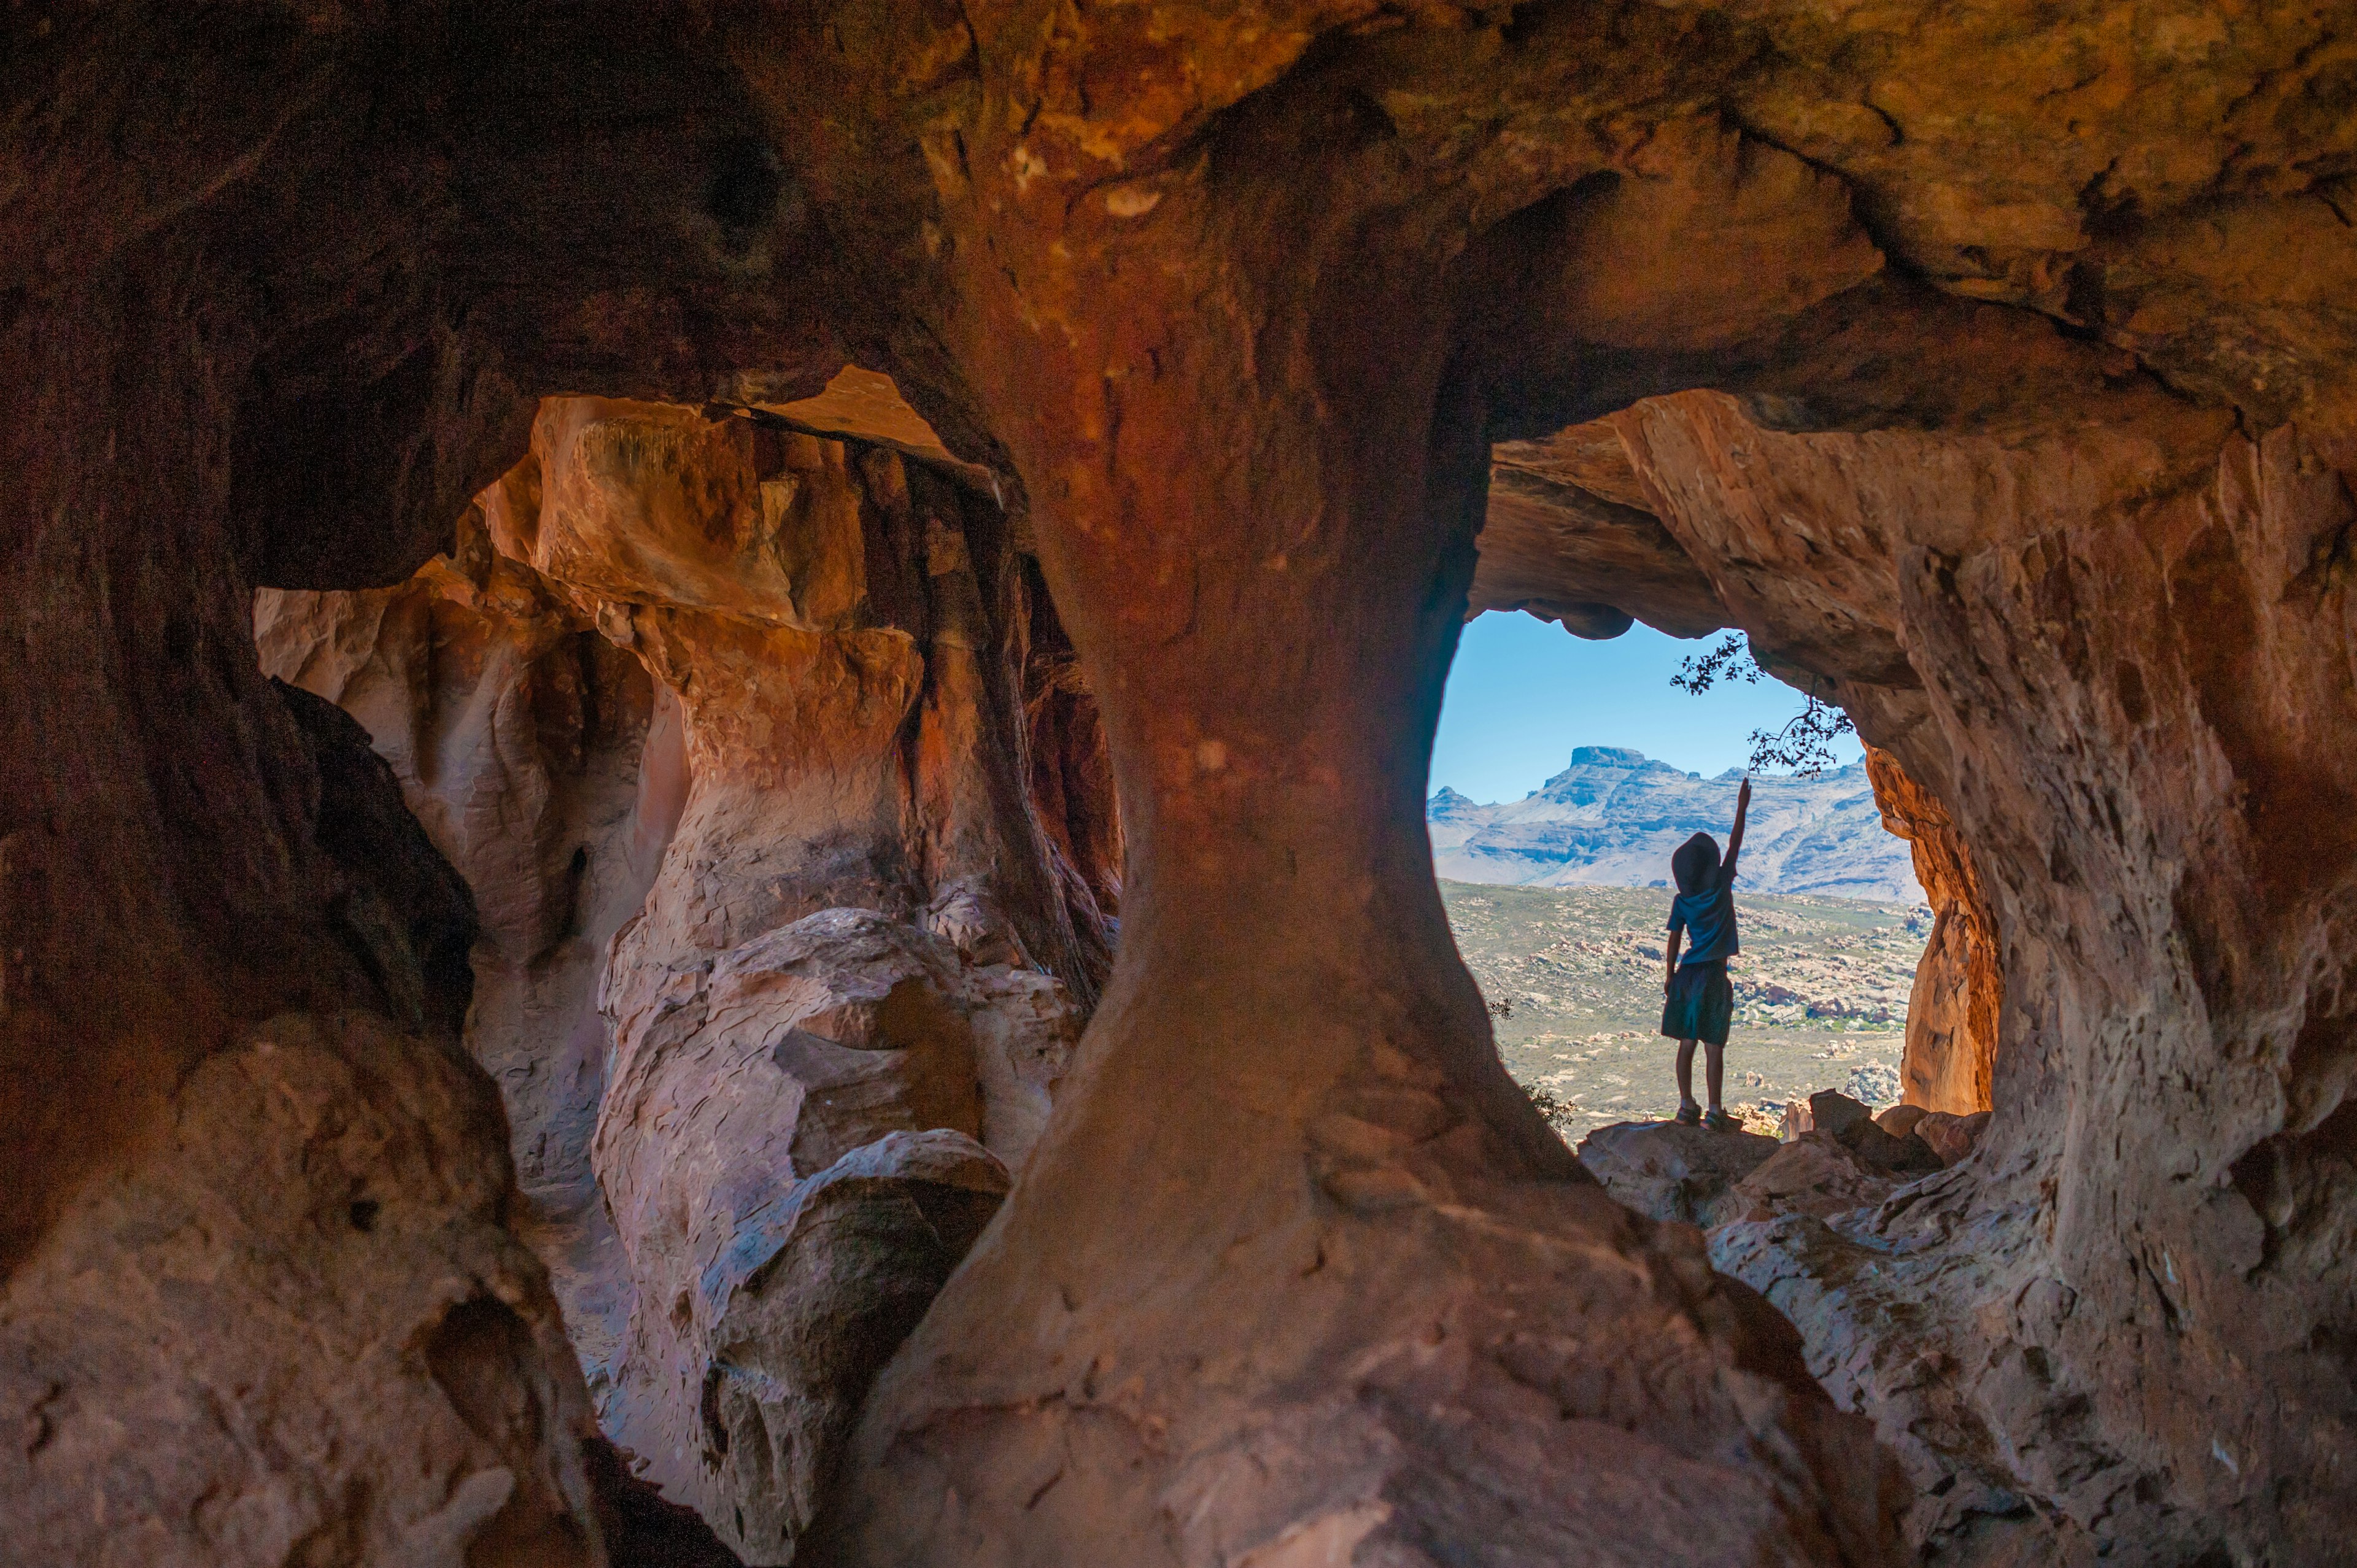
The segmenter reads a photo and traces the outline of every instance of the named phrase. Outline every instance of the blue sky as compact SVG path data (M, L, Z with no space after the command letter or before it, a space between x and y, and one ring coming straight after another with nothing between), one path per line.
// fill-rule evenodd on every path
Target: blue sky
M1449 676L1427 794L1448 785L1479 803L1520 800L1565 767L1575 746L1630 746L1674 766L1709 777L1746 763L1752 729L1779 727L1805 705L1801 693L1770 678L1754 686L1737 682L1694 698L1668 684L1684 659L1715 645L1717 638L1690 641L1673 639L1640 624L1617 639L1591 641L1573 637L1560 627L1517 612L1485 614L1468 625ZM1862 753L1855 736L1843 736L1835 747L1839 763L1855 762Z

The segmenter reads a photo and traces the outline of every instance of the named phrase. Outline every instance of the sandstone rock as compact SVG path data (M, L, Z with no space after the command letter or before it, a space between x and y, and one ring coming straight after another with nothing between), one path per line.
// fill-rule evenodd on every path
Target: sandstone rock
M1803 1133L1786 1142L1743 1176L1717 1207L1718 1223L1761 1219L1787 1214L1827 1216L1879 1204L1898 1187L1900 1178L1867 1162L1832 1135L1820 1131Z
M1964 1116L1988 1109L2003 993L1994 921L1970 852L1950 811L1907 776L1895 757L1878 748L1868 748L1867 763L1886 826L1910 843L1919 880L1936 914L1910 999L1901 1076L1906 1102Z
M972 1139L942 1128L894 1133L850 1152L746 1217L700 1283L712 1321L697 1405L702 1463L718 1474L703 1488L709 1514L726 1498L725 1534L748 1559L787 1562L833 1476L869 1383L916 1323L998 1206L1009 1184L1004 1166Z
M1941 1168L1942 1161L1923 1139L1910 1135L1914 1121L1908 1119L1910 1133L1893 1133L1859 1101L1836 1090L1821 1090L1810 1097L1805 1122L1793 1128L1793 1118L1787 1116L1792 1135L1811 1131L1831 1138L1874 1170L1892 1174L1921 1174Z
M1620 1122L1598 1128L1581 1140L1577 1152L1582 1164L1619 1202L1652 1219L1679 1221L1707 1229L1731 1217L1729 1207L1736 1186L1778 1150L1774 1139L1744 1133L1727 1133L1671 1122Z
M1915 1130L1928 1113L1924 1107L1902 1103L1887 1107L1875 1114L1874 1121L1881 1129L1894 1137L1903 1138Z
M926 317L1033 494L1040 557L1114 745L1128 859L1116 975L1048 1128L996 1219L870 1391L843 1477L809 1538L813 1554L847 1564L1425 1559L1480 1540L1499 1563L1893 1560L1883 1469L1781 1359L1770 1320L1691 1268L1694 1230L1641 1221L1608 1199L1502 1070L1433 891L1418 798L1444 656L1460 627L1488 434L1472 386L1520 384L1452 356L1452 323L1489 311L1431 252L1397 274L1378 263L1393 225L1472 220L1360 204L1245 221L1183 266L1157 237L1225 222L1212 186L1158 161L1103 188L1107 166L1199 125L1189 90L1081 119L968 122L952 224L963 307ZM1714 144L1727 159L1671 192L1755 198L1779 183L1809 209L1788 278L1803 295L1858 256L1838 199L1793 164ZM1215 166L1247 179L1308 156L1328 190L1360 189L1355 134L1312 144L1249 112L1222 125ZM1219 35L1216 95L1318 91L1293 36L1253 19ZM1491 195L1540 226L1572 204L1543 201L1587 160L1568 125L1530 142L1535 164ZM1770 1478L1703 1434L1742 1407L1761 1412L1745 1452L1777 1454ZM779 13L780 58L825 52ZM1536 320L1544 285L1503 306ZM1262 293L1281 273L1329 284ZM1547 248L1510 259L1537 276Z
M1840 1138L1870 1121L1871 1114L1866 1105L1841 1091L1828 1090L1815 1092L1809 1097L1810 1126L1814 1131Z
M993 955L1041 965L1091 998L1108 954L1102 898L1057 874L1053 846L1028 799L1018 665L1041 620L992 509L885 452L661 405L555 399L535 426L533 455L483 498L491 540L504 553L540 563L583 615L679 697L694 782L638 943L658 936L698 953L723 950L822 908L866 905L912 921L964 896L955 920L970 939L1014 942ZM641 547L647 530L670 543Z
M1994 1113L1984 1112L1962 1117L1943 1113L1932 1113L1921 1119L1916 1129L1917 1133L1936 1154L1943 1165L1954 1165L1973 1153Z
M785 407L821 391L856 338L961 454L1005 473L1071 627L1128 810L1123 965L1071 1089L1005 1210L877 1386L832 1514L852 1561L1432 1559L1471 1539L1505 1562L1888 1558L1870 1453L1813 1398L1756 1304L1584 1185L1500 1074L1432 898L1412 804L1469 575L1491 442L1608 424L1635 498L1712 590L1686 624L1741 626L1776 668L1848 708L1969 843L2005 983L1980 1152L1885 1211L1850 1299L1799 1300L1838 1260L1769 1226L1757 1240L1811 1341L1882 1346L1849 1394L1895 1444L1920 1427L1985 1468L1923 1496L1984 1500L1910 1525L1935 1552L2019 1519L2066 1560L2312 1562L2345 1540L2357 1407L2345 1375L2351 835L2352 334L2346 41L2333 6L1622 7L1090 6L1035 27L981 7L296 8L239 22L140 3L13 27L0 213L0 1073L11 1294L53 1240L111 1281L153 1240L99 1219L113 1182L201 1189L170 1163L178 1095L270 1021L376 1009L380 990L325 918L345 880L312 834L301 738L248 657L247 589L387 586L441 548L468 497L518 459L543 394ZM352 1443L263 1449L295 1492L472 1479L431 1404L383 1398ZM241 1311L251 1361L205 1391L335 1411L381 1336ZM253 1246L127 1304L122 1345L151 1348L261 1289L305 1221L257 1209ZM716 851L708 958L812 911ZM96 1413L141 1455L212 1453L128 1388ZM1526 592L1594 632L1627 615L1600 570ZM1002 886L996 898L1033 958L1060 972L1049 905ZM907 918L970 868L973 819L899 842L960 845L954 875L913 878ZM268 1534L201 1541L191 1556L284 1558ZM497 1162L497 1128L476 1127L436 1164ZM554 1513L537 1541L486 1542L484 1556L565 1553ZM145 1560L120 1521L72 1543ZM968 760L940 725L920 763ZM677 583L711 560L674 536Z
M653 1568L741 1568L741 1560L727 1549L693 1509L666 1500L656 1487L631 1473L626 1455L603 1435L586 1440L582 1449L597 1505L597 1517L611 1563Z
M1739 1220L1713 1233L1713 1264L1761 1291L1802 1331L1812 1371L1844 1408L1873 1414L1878 1435L1907 1468L1912 1498L1907 1530L1932 1562L1975 1564L2093 1563L2093 1541L2080 1520L2032 1509L2022 1487L2019 1457L2007 1451L2004 1430L1973 1396L1965 1347L1942 1331L1942 1316L1922 1312L1924 1301L1953 1301L1991 1309L2015 1240L2003 1227L1982 1223L1957 1239L1964 1244L1921 1253L1894 1248L1855 1222L1871 1211L1854 1208L1846 1216L1805 1202L1801 1208ZM2013 1420L2048 1441L2066 1437L2079 1415L2072 1391L2036 1359L2016 1358L1992 1370L2014 1391ZM1953 1206L1953 1195L1933 1193L1923 1203Z
M1897 1175L1925 1174L1941 1168L1944 1162L1927 1141L1911 1133L1904 1137L1893 1137L1870 1120L1855 1125L1838 1140L1873 1168Z
M1713 599L1707 580L1633 494L1625 456L1610 433L1570 430L1542 441L1501 443L1493 449L1491 490L1480 542L1482 556L1468 613L1518 609L1561 623L1577 636L1618 637L1637 618L1674 636L1702 636L1716 628L1706 607ZM1609 604L1579 598L1590 579L1615 601ZM1582 459L1598 457L1618 470L1598 477Z
M2184 1342L2213 1331L2238 1359L2263 1341L2297 1359L2298 1290L2255 1264L2258 1234L2290 1234L2270 1149L2202 1197L2162 1168L2232 1170L2247 1134L2221 1136L2222 1107L2274 1126L2281 1079L2229 1090L2209 1007L2226 996L2255 1029L2259 995L2308 996L2290 970L2234 972L2162 955L2257 950L2244 911L2340 872L2280 874L2222 846L2204 822L2247 822L2213 789L2267 789L2331 704L2309 620L2269 621L2269 593L2338 617L2347 603L2292 586L2352 513L2323 477L2346 466L2331 440L2286 429L2247 446L2118 393L2073 393L2098 425L2015 441L1972 435L1775 435L1721 402L1684 393L1615 415L1665 526L1713 577L1729 618L1822 680L1970 840L1993 940L1966 944L1949 1048L1915 1054L1975 1112L1980 1009L2000 1005L1971 974L2004 950L2003 1030L2031 1054L2016 1064L1995 1049L1989 1121L1950 1220L1934 1227L1893 1204L1888 1245L1938 1254L2000 1223L2029 1230L1978 1299L1936 1295L1840 1332L1950 1348L1957 1396L1986 1430L2001 1489L2115 1552L2176 1552L2189 1541L2281 1541L2287 1515L2251 1501L2244 1455L2276 1451L2242 1413L2298 1405L2339 1430L2297 1379L2236 1378L2233 1397L2210 1404L2218 1361ZM2161 843L2207 844L2200 897L2152 882ZM2063 1157L2061 1127L2080 1114L2136 1130L2090 1162ZM2241 1500L2193 1525L2166 1477L2196 1475ZM2124 1277L2091 1262L2124 1247L2141 1255L2162 1215L2173 1216L2167 1259ZM1901 1378L1859 1394L1888 1434L1907 1419ZM2157 948L2095 911L2134 908L2187 945ZM2178 1118L2174 1073L2212 1083L2203 1122ZM2049 693L2094 692L2084 720L2050 720ZM2165 774L2136 771L2165 735L2187 760ZM2184 1336L2148 1341L2126 1326L2158 1314ZM2199 1247L2244 1261L2190 1273L2183 1260ZM2155 998L2201 993L2203 1020ZM1845 564L1831 575L1801 563L1828 550ZM2255 683L2225 673L2257 661L2272 672ZM1795 1243L1785 1267L1805 1271L1815 1255ZM1832 1320L1803 1317L1813 1348ZM1945 1098L1916 1075L1910 1099ZM2167 453L2217 453L2177 469ZM2029 626L2062 628L2040 644Z
M1813 1114L1808 1101L1796 1099L1786 1101L1783 1111L1779 1135L1781 1141L1789 1142L1802 1134L1813 1130Z
M597 986L612 1064L594 1159L606 1196L600 1211L544 1234L576 1285L602 1419L651 1481L694 1506L731 1546L757 1561L784 1561L807 1524L867 1381L906 1333L1005 1188L1003 1170L974 1223L951 1223L931 1190L974 1184L859 1167L900 1133L978 1141L1017 1165L1039 1133L1077 1026L1073 991L1092 992L1104 951L1098 889L1069 873L1026 796L1025 731L1016 673L1026 640L1056 634L984 511L895 455L764 423L652 404L573 399L551 403L535 427L533 456L482 497L495 573L524 575L647 670L676 707L685 795L643 906L614 927ZM1104 801L1060 778L1062 824ZM730 1256L761 1288L739 1292L713 1271ZM1075 726L1093 711L1084 696L1064 709Z
M563 1226L594 1223L595 1193L587 1151L603 1084L604 1034L595 1004L607 943L644 900L684 800L685 765L676 709L659 700L637 660L609 646L553 586L527 567L493 553L479 511L469 511L454 549L395 588L345 593L262 591L255 596L255 633L265 670L355 716L399 782L400 797L474 897L483 929L470 953L475 994L465 1029L469 1049L500 1084L521 1182L538 1220ZM569 1318L581 1318L584 1300L565 1290Z
M264 669L360 718L416 822L476 896L483 924L471 950L472 1008L464 1008L466 1045L499 1084L522 1197L518 1226L545 1262L595 1398L608 1397L630 1303L628 1270L591 1172L588 1147L605 1080L606 1031L597 1009L597 983L612 936L642 905L685 800L687 764L677 703L651 683L637 660L606 642L553 584L493 551L480 509L469 509L452 549L393 588L344 592L258 591L254 629Z
M252 1563L342 1560L461 1566L523 1559L581 1567L605 1562L578 1444L594 1430L582 1382L541 1265L502 1222L514 1193L491 1086L452 1046L404 1034L359 1011L333 1019L285 1015L208 1060L175 1088L173 1132L138 1170L106 1180L10 1277L0 1305L0 1402L22 1435L0 1453L0 1515L19 1561L46 1563Z
M339 931L361 956L390 1015L414 1029L456 1034L463 1025L471 997L473 978L467 958L479 929L472 895L406 809L392 770L371 748L370 736L335 705L282 682L274 682L307 745L319 780L316 833L319 843L347 877L347 889L332 909Z
M1008 1187L1005 1165L976 1140L985 1132L984 1053L997 1057L989 1082L1012 1089L1017 1103L999 1117L1003 1133L1036 1127L1057 1060L1009 1047L1068 1022L1039 1012L1039 992L969 968L948 944L869 910L823 910L716 958L701 972L674 972L642 1011L616 1012L615 1074L600 1116L595 1156L635 1285L635 1302L606 1421L668 1495L693 1502L732 1548L754 1562L786 1562L813 1514L868 1382L916 1321ZM609 1005L627 1009L644 973L626 969L610 977Z
M1070 870L1010 881L990 790L1021 767L993 772L986 759L1020 747L967 645L996 633L971 592L974 552L911 506L947 499L834 442L660 405L565 403L542 421L539 454L485 495L454 551L395 590L259 595L256 625L266 660L380 725L379 745L431 830L485 888L494 916L475 955L488 983L469 1022L468 1045L503 1080L518 1157L531 1183L525 1232L550 1261L601 1412L646 1470L760 1561L790 1555L859 1398L1006 1187L997 1160L968 1143L986 1178L970 1224L923 1194L965 1189L981 1177L869 1169L916 1129L928 1139L976 1137L1017 1164L1043 1127L1076 1026L1066 985L1037 971L1001 890L1035 888L1100 922L1099 891ZM598 1192L587 1150L608 1059L599 992L620 1024L611 1059L637 1062L646 1000L669 1017L685 985L739 985L736 962L763 940L711 949L833 895L879 903L949 944L921 947L960 1004L892 1024L928 1057L914 1103L874 1096L817 1061L799 1063L812 1093L737 1111L747 1180L772 1179L789 1220L736 1237L761 1286L715 1308L692 1345L669 1314L676 1283L650 1256L640 1209ZM888 537L869 594L870 533L890 533L897 519L932 529L930 598L908 599ZM1110 780L1059 777L1053 809L1076 848L1082 813L1103 809ZM832 672L865 661L890 671L885 701L833 707ZM899 603L938 655L920 660L907 634L851 625L873 602ZM1054 644L1060 635L1045 607L1024 614L1022 634ZM1080 687L1060 721L1086 736L1093 708ZM912 780L896 735L913 715L922 739ZM677 1161L663 1118L637 1156ZM834 952L850 969L813 983L856 983L861 958ZM843 791L864 753L869 798ZM680 823L667 881L643 904ZM766 1133L791 1156L762 1164Z

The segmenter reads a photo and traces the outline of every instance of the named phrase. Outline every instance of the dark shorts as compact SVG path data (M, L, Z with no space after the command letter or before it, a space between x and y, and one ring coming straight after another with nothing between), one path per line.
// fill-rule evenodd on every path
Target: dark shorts
M1722 1046L1727 1040L1733 1010L1732 987L1724 962L1682 965L1671 981L1659 1033L1677 1040L1696 1039Z

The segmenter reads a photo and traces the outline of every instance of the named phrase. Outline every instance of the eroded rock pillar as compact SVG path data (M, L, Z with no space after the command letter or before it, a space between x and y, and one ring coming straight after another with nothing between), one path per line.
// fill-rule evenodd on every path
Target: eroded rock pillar
M1961 1116L1989 1110L2003 985L1993 922L1968 848L1953 818L1937 800L1910 779L1891 754L1869 745L1865 756L1885 827L1910 842L1918 880L1934 911L1934 921L1910 995L1901 1072L1903 1102Z
M1058 875L1027 796L1020 655L1021 582L999 513L888 450L675 406L571 398L544 407L531 459L484 498L498 547L540 574L678 703L692 786L647 903L614 937L598 992L611 1051L592 1156L628 1264L627 1313L600 1396L607 1426L665 1491L696 1509L749 1562L791 1558L871 1377L913 1325L996 1208L1038 1134L1097 971L1073 917L1091 904L1086 886Z
M821 1528L830 1562L1203 1563L1413 1559L1421 1543L1484 1539L1503 1562L1881 1560L1889 1528L1873 1448L1796 1373L1783 1326L1706 1270L1692 1234L1652 1227L1609 1203L1506 1078L1442 917L1419 808L1444 669L1462 612L1484 446L1465 406L1444 394L1440 279L1335 256L1319 300L1274 303L1246 280L1252 256L1163 249L1203 241L1204 191L1179 179L1087 196L1006 187L988 175L975 208L1024 214L992 221L960 344L1028 487L1050 581L1107 720L1130 855L1118 967L1049 1129L1006 1206L869 1398L854 1465ZM995 170L1008 149L985 144L969 166ZM1359 234L1351 255L1383 253L1382 236Z
M0 506L0 1091L7 1197L0 1206L0 1415L17 1436L0 1450L0 1554L19 1562L197 1563L535 1561L580 1568L603 1561L580 1452L589 1411L542 1269L507 1226L515 1190L493 1089L456 1044L473 913L352 726L322 703L275 688L256 666L250 628L251 556L230 512L223 451L248 338L203 308L204 246L88 263L82 283L20 307L0 329L0 458L13 478Z

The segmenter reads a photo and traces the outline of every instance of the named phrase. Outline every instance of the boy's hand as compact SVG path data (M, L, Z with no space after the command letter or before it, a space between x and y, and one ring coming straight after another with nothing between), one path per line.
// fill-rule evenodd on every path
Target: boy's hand
M1741 782L1738 793L1738 811L1747 806L1752 792L1751 781L1747 776Z

